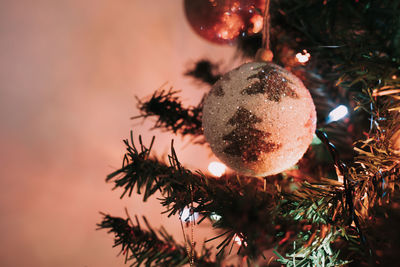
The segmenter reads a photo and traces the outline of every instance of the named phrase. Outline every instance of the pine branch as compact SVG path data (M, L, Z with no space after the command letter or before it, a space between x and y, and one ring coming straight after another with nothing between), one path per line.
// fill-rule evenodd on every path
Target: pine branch
M134 267L143 265L148 266L182 266L188 263L187 251L184 245L177 244L171 235L169 235L163 227L157 231L150 226L145 217L143 219L148 229L143 229L140 225L138 218L135 215L136 224L129 218L125 219L104 214L102 214L104 217L102 222L98 224L98 229L104 229L115 235L114 247L120 246L122 255L125 255L125 263L130 262L130 266ZM220 262L210 260L211 254L210 250L203 247L202 253L198 256L195 252L195 258L196 266L207 267L220 266Z
M221 253L232 243L235 235L243 237L243 244L248 244L242 247L240 253L255 258L261 254L263 250L272 246L275 239L276 230L272 220L271 213L276 201L276 186L277 180L271 179L269 183L270 190L262 191L261 181L244 177L238 179L234 176L226 176L218 179L206 176L199 172L193 173L181 165L172 146L169 158L169 166L148 157L150 150L144 146L140 140L141 152L136 148L133 142L130 144L125 140L127 147L127 152L124 158L124 164L121 169L109 175L106 180L114 183L116 188L123 188L122 198L127 192L131 194L135 188L138 193L144 195L144 200L158 191L162 192L161 204L167 208L165 212L170 216L180 213L185 207L190 206L193 198L194 212L198 212L203 218L213 218L216 214L222 217L218 220L212 220L215 228L222 229L225 233L225 239L219 248Z
M220 255L232 244L234 237L239 236L242 240L242 246L239 251L241 255L248 255L252 260L261 255L264 250L269 248L281 239L278 233L298 232L302 225L293 225L292 220L309 220L309 223L319 227L323 224L333 224L341 227L347 223L345 207L339 205L343 198L342 185L334 181L326 180L324 184L312 185L303 182L295 192L287 193L290 181L271 178L268 179L266 192L261 190L260 180L241 177L240 181L235 177L223 177L218 179L206 176L200 173L193 173L182 166L179 161L172 144L169 166L148 157L151 150L144 146L139 137L141 150L137 149L131 137L131 144L126 139L127 153L124 158L124 164L122 168L107 177L107 181L113 181L116 188L120 187L124 189L121 198L128 192L132 193L135 187L138 193L142 193L145 200L157 191L162 192L161 204L167 208L165 212L170 216L180 212L186 207L191 205L192 198L194 203L194 212L198 212L203 218L210 218L215 228L225 231L219 238L224 238L218 247ZM336 220L330 220L328 216L332 217L336 207L341 208ZM287 247L282 246L281 251L286 251ZM219 220L213 219L216 215L220 216ZM278 184L282 192L277 191ZM309 250L313 250L314 246L309 246ZM321 212L326 215L317 215ZM327 205L333 204L332 208Z
M164 173L168 170L167 166L158 163L157 159L149 159L150 152L154 141L154 136L149 147L150 148L145 147L142 142L141 137L139 137L140 146L141 150L139 151L134 144L133 139L133 133L131 132L131 146L128 140L124 140L124 142L127 147L127 152L124 157L122 166L123 167L108 175L106 181L110 181L114 177L119 176L119 179L114 180L115 185L114 189L121 187L125 188L120 198L123 198L126 193L131 196L134 188L137 187L137 193L140 194L140 190L145 186L147 189L144 195L144 201L146 201L149 196L155 193L158 189L158 187L148 183L148 180L156 176ZM134 176L136 179L132 181L131 176ZM140 172L136 171L140 169Z
M280 204L276 209L285 217L290 218L298 224L303 224L305 228L297 234L297 239L293 240L293 251L287 254L285 258L278 253L279 259L278 261L289 266L339 266L349 263L338 256L362 246L367 251L365 238L362 232L358 216L354 207L354 201L353 196L354 188L354 184L350 184L347 167L341 161L338 153L336 149L329 141L326 134L317 130L317 135L326 146L330 152L336 166L344 178L344 184L327 179L315 184L303 183L296 191L289 193L284 193ZM331 244L343 243L348 244L340 249L332 249ZM363 251L360 251L356 257L364 255ZM354 232L359 235L354 236ZM354 221L355 227L352 226Z
M305 223L320 233L324 232L317 229L329 226L332 232L328 243L343 242L348 244L351 239L354 247L358 244L355 229L347 226L348 220L348 211L344 204L346 202L342 184L331 180L325 180L315 185L302 183L294 193L284 189L285 181L271 178L267 184L269 188L265 191L258 190L261 186L258 180L250 179L243 177L239 180L234 177L211 178L199 173L193 173L181 165L172 146L169 158L169 166L149 157L150 149L144 146L140 138L140 151L135 147L131 136L131 144L126 139L127 151L122 168L108 176L107 180L115 182L115 188L124 188L122 196L135 189L144 195L145 200L159 190L162 194L161 204L167 208L166 212L170 216L180 212L185 207L190 206L192 199L194 203L194 211L213 221L213 226L225 232L218 238L224 238L218 247L221 255L232 244L234 237L239 236L242 240L242 246L238 252L242 255L246 255L253 259L261 255L263 251L278 242L287 246L281 246L280 251L288 250L289 241L281 238L285 233L296 232L303 234L301 230ZM316 237L319 241L308 246L309 239L302 237L302 242L296 241L303 260L312 260L314 250L327 250L326 245L321 248L320 244L325 242L325 236L320 235ZM329 261L339 263L343 262L336 252L328 255ZM275 189L278 182L283 191L280 193ZM218 219L212 219L216 215L222 216ZM293 224L294 220L302 223ZM291 237L292 243L296 240ZM341 229L338 233L335 229Z
M356 156L347 169L341 174L344 176L348 193L344 195L343 203L351 203L344 206L337 216L345 218L347 213L358 220L357 228L365 233L370 233L376 227L372 218L375 218L374 209L391 200L396 188L400 185L398 177L399 167L399 156L393 149L393 138L400 127L397 113L400 109L399 94L400 82L398 78L399 74L400 58L399 33L400 1L307 1L287 0L276 3L280 11L273 14L274 22L290 33L288 38L299 42L290 42L292 48L307 49L312 55L312 59L319 62L319 70L322 77L336 84L336 91L348 99L355 98L357 102L356 111L351 118L354 130ZM311 207L313 203L301 202L299 213ZM294 206L287 208L295 213ZM359 259L361 254L352 255ZM347 226L348 231L356 230ZM329 77L332 72L337 74ZM322 204L321 210L326 209ZM316 195L310 193L309 197Z
M302 232L301 235L302 239L309 240L310 244L312 241L312 247L305 251L304 247L300 247L300 249L296 249L296 243L294 243L294 252L286 255L287 258L284 257L277 252L274 253L278 256L278 261L286 266L293 267L298 266L296 267L318 266L316 267L324 266L331 267L347 265L350 261L341 260L339 256L341 250L333 251L331 244L340 238L340 231L331 231L322 238L318 237L314 239L310 239L308 232L305 236Z
M377 248L372 242L377 239L377 229L385 229L385 219L380 220L377 225L375 219L385 218L379 208L390 204L400 184L398 176L400 158L391 141L400 129L400 121L397 114L400 109L400 82L399 78L400 54L400 19L400 1L350 1L280 0L275 3L279 12L272 12L272 22L275 32L272 42L275 46L284 40L285 45L297 50L307 49L318 64L308 64L307 71L315 71L311 66L316 66L321 77L336 93L334 101L356 98L358 108L351 118L357 129L350 131L356 141L356 158L349 160L349 165L346 169L335 159L336 165L344 179L344 183L322 179L316 183L295 183L296 190L284 190L286 180L279 180L279 187L272 178L267 183L271 188L263 192L260 184L249 179L237 180L233 177L211 178L198 172L194 173L181 166L172 147L169 165L148 156L150 151L141 144L141 152L127 142L128 151L121 169L108 176L107 180L115 182L115 188L123 188L123 196L136 190L144 195L145 200L157 191L162 192L161 202L169 216L179 212L193 201L195 205L194 211L208 218L216 214L221 216L219 220L212 219L214 227L222 230L220 248L221 255L231 244L235 235L242 239L240 254L256 258L264 249L277 242L281 245L280 252L289 251L286 258L281 256L280 262L289 266L339 266L350 260L367 264L385 261L378 257L372 261L366 247ZM155 128L161 128L185 135L201 136L201 102L198 107L183 108L174 91L157 91L149 102L139 102L141 117L158 116ZM379 246L390 248L390 241L380 238ZM367 233L368 239L365 243L363 233ZM203 79L210 81L210 74ZM333 143L344 143L333 139Z
M298 190L290 194L285 193L281 202L277 207L278 212L293 223L300 226L292 236L295 236L286 241L285 248L289 251L284 258L280 253L275 252L279 257L278 262L290 266L339 266L346 265L350 260L363 258L368 260L365 249L361 249L360 238L356 228L348 224L349 220L349 214L348 209L345 205L345 194L343 190L343 186L339 183L331 180L326 180L325 186L320 183L316 185L305 183L300 186ZM293 245L293 248L288 247L289 243Z
M184 75L192 77L197 80L204 83L212 86L222 75L218 70L219 66L216 64L211 62L211 61L204 59L203 59L196 62L194 67L192 69L188 69L184 74Z
M152 117L153 116L157 117L157 120L153 128L159 128L181 134L182 136L189 135L195 137L202 136L202 123L201 121L203 101L200 102L198 106L185 108L183 107L181 102L176 95L179 91L173 91L171 87L168 91L161 89L157 90L152 96L150 100L144 102L138 98L138 108L142 114L138 116L132 117L132 119Z

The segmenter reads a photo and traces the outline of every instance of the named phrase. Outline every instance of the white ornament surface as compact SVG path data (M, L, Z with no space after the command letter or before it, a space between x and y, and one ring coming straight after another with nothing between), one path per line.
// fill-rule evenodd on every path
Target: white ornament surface
M266 176L279 173L293 166L303 156L312 140L316 125L316 113L314 104L309 92L298 78L283 68L273 63L259 62L252 62L243 65L227 73L218 81L214 85L205 100L203 111L203 125L205 137L216 156L232 169L244 175L259 176Z

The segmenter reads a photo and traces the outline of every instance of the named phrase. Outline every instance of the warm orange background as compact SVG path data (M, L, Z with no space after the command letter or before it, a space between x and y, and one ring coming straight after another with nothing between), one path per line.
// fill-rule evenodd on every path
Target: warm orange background
M135 135L143 134L146 141L156 134L155 150L160 155L167 152L171 138L177 139L176 148L179 157L190 167L205 170L209 161L208 152L198 146L191 147L185 140L167 133L149 132L152 123L141 124L128 118L137 114L134 96L145 97L166 82L178 89L184 89L182 95L186 104L197 104L204 91L182 75L186 67L199 58L206 57L225 62L225 67L229 69L234 48L223 46L215 46L201 39L192 32L185 19L182 0L112 0L30 0L8 1L0 1L0 112L1 120L0 143L1 155L0 186L0 266L59 266L123 266L123 257L116 257L118 250L111 248L113 239L103 231L95 231L96 225L101 219L99 211L109 212L114 215L123 215L126 206L132 214L146 215L155 227L163 224L181 241L182 235L177 217L168 220L160 214L161 208L155 199L143 204L140 197L124 200L119 199L120 191L111 191L112 185L104 182L105 176L120 166L124 149L121 140L129 135L129 130L134 129ZM201 226L197 236L201 240L210 233Z

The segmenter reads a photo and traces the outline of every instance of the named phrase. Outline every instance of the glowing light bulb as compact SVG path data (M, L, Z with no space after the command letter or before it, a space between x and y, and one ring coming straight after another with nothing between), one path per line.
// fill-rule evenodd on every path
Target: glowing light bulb
M234 240L235 242L235 243L239 245L240 247L242 243L242 242L240 237L236 235L235 236Z
M337 107L329 113L327 120L327 123L334 122L332 121L337 121L345 117L348 113L348 109L347 107L343 105L340 105Z
M214 161L209 164L208 169L211 174L217 177L221 177L225 172L226 170L226 166L223 164L219 162Z
M236 244L240 246L243 244L245 246L247 246L247 242L243 241L245 242L242 241L242 237L241 239L237 234L235 234L234 239L233 239Z
M296 54L296 58L299 63L305 63L309 60L311 55L306 51L308 50L303 50L303 52L302 53L298 53Z
M199 216L197 212L193 212L195 213L191 214L191 209L187 207L186 207L181 211L180 216L181 221L185 222L194 221L192 220L197 220L198 216Z
M213 212L210 216L210 219L214 221L218 221L223 217Z

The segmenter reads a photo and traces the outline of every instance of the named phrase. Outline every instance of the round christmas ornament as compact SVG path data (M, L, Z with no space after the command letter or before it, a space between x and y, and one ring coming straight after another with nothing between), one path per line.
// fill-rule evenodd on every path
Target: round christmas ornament
M242 33L250 35L261 31L263 22L263 19L259 11L263 9L265 0L184 0L184 7L187 19L194 31L202 37L212 42L220 44L229 43L237 38Z
M231 168L241 174L255 176L266 176L279 173L293 166L303 156L312 140L316 125L316 113L314 104L309 92L298 78L283 68L275 64L266 62L252 62L243 65L227 73L215 83L205 100L203 111L203 125L205 137L216 156Z

